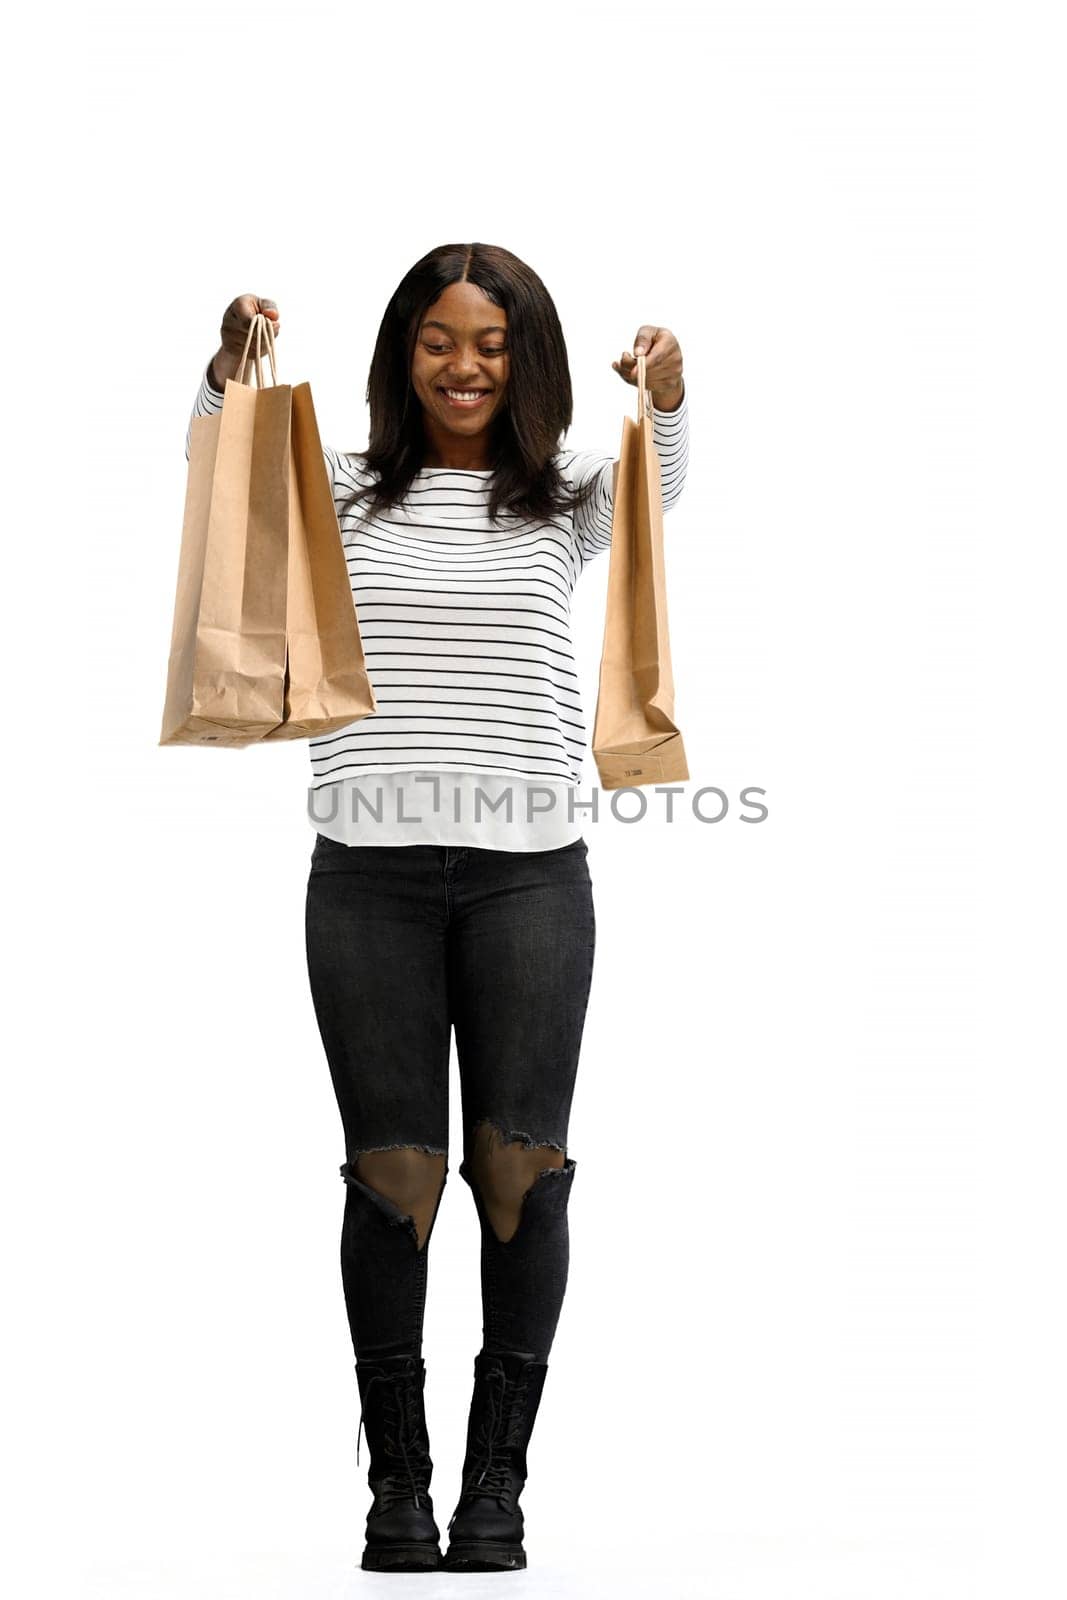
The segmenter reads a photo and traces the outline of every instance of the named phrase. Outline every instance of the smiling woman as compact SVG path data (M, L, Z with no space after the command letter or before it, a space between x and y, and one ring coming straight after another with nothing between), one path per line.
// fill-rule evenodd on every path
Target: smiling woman
M319 834L348 845L436 845L534 852L566 846L582 837L583 817L573 809L589 740L571 630L571 598L580 573L611 544L614 452L561 448L560 436L571 424L571 382L564 338L548 291L528 266L495 246L445 246L415 265L397 287L382 319L368 381L370 444L360 453L325 447L360 629L378 704L376 714L310 741L309 821ZM653 437L660 456L664 509L674 506L683 492L688 460L688 398L683 387L671 410L653 405ZM208 370L194 409L201 414L222 406ZM485 391L476 405L452 404L449 388ZM651 378L661 331L645 364Z
M610 452L561 448L573 409L565 343L552 300L535 272L505 250L483 245L446 245L424 257L401 279L381 323L369 374L370 436L366 451L344 453L324 445L364 650L378 705L375 714L309 743L315 797L340 804L329 818L318 813L305 906L310 990L345 1134L342 1276L371 1461L365 1568L501 1569L525 1567L521 1494L530 1439L569 1274L568 1202L576 1165L566 1138L594 962L595 918L586 844L569 802L581 776L586 737L569 617L577 577L611 543L615 460ZM462 1176L471 1189L481 1230L482 1348L477 1354L460 1493L443 1559L432 1505L421 1346L430 1240L447 1173L450 1043L454 1030L463 1104ZM665 508L677 503L685 478L689 432L679 349L672 333L642 326ZM261 303L244 296L217 367L209 363L194 410L219 411L225 356ZM356 821L373 778L400 809L393 813ZM429 783L436 787L436 814L417 819ZM547 795L559 799L554 813L530 803Z

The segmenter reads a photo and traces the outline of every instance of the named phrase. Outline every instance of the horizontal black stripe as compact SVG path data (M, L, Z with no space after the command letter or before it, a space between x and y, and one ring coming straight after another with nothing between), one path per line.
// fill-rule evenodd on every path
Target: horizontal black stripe
M500 754L514 758L519 755L519 751L498 749L492 743L478 744L470 741L476 738L493 739L493 735L471 735L467 741L457 736L451 743L440 745L440 752L445 755L454 755L458 749L482 755ZM359 741L345 749L332 754L366 753L377 750L390 752L411 751L421 748L420 744L375 744L368 741ZM549 741L515 739L509 742L543 747L537 752L540 759L549 759L547 753L552 747ZM567 756L566 750L559 746L559 767L564 767ZM424 765L417 761L411 761L412 766Z
M429 706L463 706L465 702L398 700L383 699L377 696L378 709L372 714L379 733L387 731L382 727L383 722L411 721L444 722L457 731L472 732L464 725L474 722L484 722L495 729L509 726L537 731L551 731L560 724L554 722L540 723L526 722L494 717L468 716L455 712L447 715L427 710ZM410 712L391 712L385 707L402 704L419 706L421 710ZM501 706L503 710L524 710L528 708ZM497 709L494 705L478 707L484 710ZM570 723L566 725L581 729L583 724Z
M470 646L478 644L513 644L520 645L522 641L504 639L488 638L475 639L471 638L442 638L431 642L440 643L455 643ZM406 642L421 639L430 643L429 636L417 634L398 634L394 632L387 636ZM537 648L567 660L573 660L572 652L557 651L548 646L540 645ZM375 635L367 633L366 638L373 639ZM511 659L529 659L528 655ZM373 619L368 619L368 624L373 627ZM499 659L510 659L503 656ZM412 626L410 620L407 625ZM363 630L361 622L361 635ZM447 624L436 624L440 626Z
M396 650L376 651L364 648L365 657L398 656L411 660L423 658L429 661L456 661L464 659L458 655L435 655L430 652L415 653ZM488 667L480 670L487 676L494 677L502 676L531 679L533 675L504 673L498 669ZM459 673L470 676L480 674L470 668L447 668L442 665L440 671L442 675L452 675ZM508 656L494 657L490 656L479 658L483 660L497 660L521 663L525 658L521 656ZM556 667L552 664L545 664L546 671L563 673L577 681L576 672ZM538 674L538 681L551 683L555 681ZM380 666L375 670L405 670ZM415 668L411 670L432 670L429 668ZM496 687L490 684L488 688Z
M466 759L461 762L438 756L433 762L424 765L454 774L477 771L498 772L503 767L507 774L526 779L535 778L556 779L562 776L569 786L576 787L576 782L568 775L548 769L536 769L530 764L519 766L502 762L487 763ZM372 776L378 772L393 770L407 772L420 769L419 764L405 760L400 762L379 762L357 761L347 762L324 782L310 786L313 791L339 782L338 774L343 770L358 776Z

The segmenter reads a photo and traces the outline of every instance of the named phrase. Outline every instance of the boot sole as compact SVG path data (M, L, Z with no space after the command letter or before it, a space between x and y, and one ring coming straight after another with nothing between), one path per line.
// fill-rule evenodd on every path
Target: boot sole
M361 1566L363 1570L384 1571L404 1571L413 1572L439 1569L442 1563L440 1547L423 1544L397 1545L388 1547L367 1546L362 1557Z
M450 1545L442 1563L445 1570L493 1571L525 1569L527 1564L525 1550L521 1545L489 1541L471 1540Z

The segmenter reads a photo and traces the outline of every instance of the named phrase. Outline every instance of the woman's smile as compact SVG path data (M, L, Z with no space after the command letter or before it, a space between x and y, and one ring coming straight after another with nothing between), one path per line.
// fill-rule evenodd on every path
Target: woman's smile
M439 391L444 397L449 406L456 409L467 410L474 410L487 399L491 391L487 389L455 389L444 386L439 386Z

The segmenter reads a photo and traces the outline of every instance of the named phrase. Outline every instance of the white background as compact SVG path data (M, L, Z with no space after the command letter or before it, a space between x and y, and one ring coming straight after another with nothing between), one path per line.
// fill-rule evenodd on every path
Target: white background
M3 1119L5 1586L12 1593L276 1600L396 1593L714 1597L718 1600L961 1600L977 1593L1062 1594L1064 1457L1062 905L1062 517L1049 496L1063 441L1062 54L1044 11L911 0L382 8L377 19L313 1L298 6L109 6L41 12L6 65L9 625L7 1110ZM243 291L278 301L282 379L311 379L324 440L354 450L367 440L363 387L381 311L400 276L433 244L472 238L506 245L542 275L563 318L577 399L569 444L614 451L633 395L610 368L645 320L671 327L683 347L691 420L690 480L665 529L678 712L693 781L730 795L728 818L587 827L598 924L596 969L572 1121L571 1279L530 1457L525 1575L386 1578L357 1570L369 1494L354 1449L358 1404L338 1269L343 1142L303 965L303 906L310 847L304 745L218 752L157 748L182 515L187 417L226 304ZM433 1242L425 1345L438 1522L451 1514L479 1319L475 1209L458 1173L458 1092L451 1172ZM591 728L607 559L575 596L575 634ZM742 824L736 798L747 785L766 790L767 822Z

